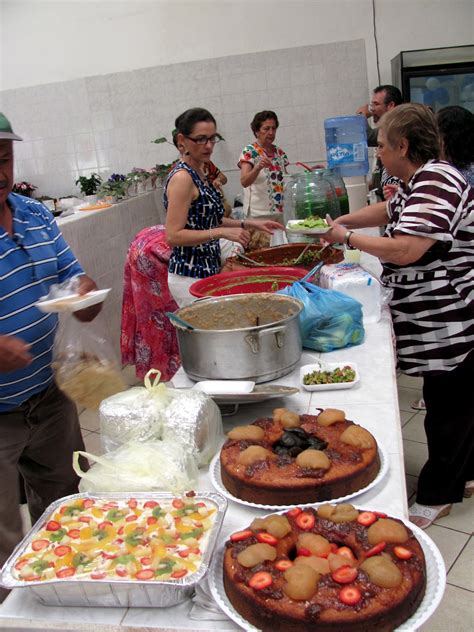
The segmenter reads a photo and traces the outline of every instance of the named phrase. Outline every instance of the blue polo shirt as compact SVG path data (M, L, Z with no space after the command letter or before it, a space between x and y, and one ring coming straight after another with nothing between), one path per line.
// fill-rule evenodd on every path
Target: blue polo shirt
M39 311L33 304L47 294L51 285L84 273L61 233L52 214L45 206L36 200L12 193L7 197L13 220L13 233L12 237L0 226L0 335L15 336L32 345L30 352L34 359L28 367L8 373L0 373L0 413L16 407L33 395L45 389L53 379L51 367L53 343L58 323L58 314L46 314Z

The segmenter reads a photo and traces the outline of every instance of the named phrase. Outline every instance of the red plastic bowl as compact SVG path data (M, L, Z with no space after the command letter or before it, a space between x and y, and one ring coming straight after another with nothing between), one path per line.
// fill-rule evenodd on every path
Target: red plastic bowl
M199 298L210 296L220 296L236 294L248 293L271 292L279 290L302 278L308 272L304 269L293 267L287 267L274 266L270 267L260 267L223 273L208 277L197 281L190 286L189 290L192 295Z

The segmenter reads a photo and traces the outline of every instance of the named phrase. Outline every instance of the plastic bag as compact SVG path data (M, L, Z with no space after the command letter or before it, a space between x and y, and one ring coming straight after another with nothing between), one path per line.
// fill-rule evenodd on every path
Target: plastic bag
M147 443L129 442L114 451L102 456L97 456L81 451L74 452L73 459L73 468L77 475L81 477L79 488L80 492L169 491L175 493L180 493L196 487L198 479L198 470L196 460L193 455L180 444L172 441L164 442L159 441ZM88 471L82 471L79 464L79 459L81 455L95 462Z
M97 410L102 400L127 388L118 365L115 361L113 351L106 339L96 332L92 323L82 323L72 316L68 316L54 346L52 367L57 385L68 397L79 405L87 408Z
M199 391L190 389L173 389L159 383L160 372L152 368L145 377L143 387L134 387L125 392L111 396L102 402L99 409L100 415L101 444L105 451L111 451L128 441L139 441L144 442L160 440L174 440L194 451L199 465L207 465L219 448L223 433L221 412L218 407L210 397Z
M364 338L364 330L362 316L362 306L358 301L339 292L332 290L320 288L306 281L302 280L282 289L277 293L289 295L302 301L304 306L299 318L303 347L325 352L362 343Z

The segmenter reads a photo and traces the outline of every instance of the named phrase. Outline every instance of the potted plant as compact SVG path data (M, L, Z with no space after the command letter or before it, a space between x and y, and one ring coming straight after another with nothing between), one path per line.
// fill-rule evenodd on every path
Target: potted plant
M91 204L97 201L97 192L102 182L102 179L100 175L96 173L93 173L89 176L81 176L76 180L75 184L78 185L84 198L87 202Z
M38 187L26 181L22 181L14 184L12 188L12 192L28 197L32 197L32 194Z
M149 175L145 169L139 168L134 167L131 172L128 173L126 177L126 181L128 184L128 194L132 196L136 195L145 191L145 183L149 176Z
M99 190L100 194L104 195L104 196L113 198L112 202L114 201L125 198L127 193L128 184L126 180L126 176L122 174L112 174L107 181L102 184Z

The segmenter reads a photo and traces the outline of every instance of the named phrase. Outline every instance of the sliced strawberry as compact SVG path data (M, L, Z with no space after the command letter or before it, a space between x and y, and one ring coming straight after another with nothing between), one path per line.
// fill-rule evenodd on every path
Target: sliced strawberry
M235 533L230 536L230 540L233 542L236 542L244 540L252 536L253 534L252 530L247 529L247 530L240 531Z
M105 510L114 509L114 508L118 508L118 503L115 501L109 501L108 503L104 504L102 508Z
M135 574L135 578L139 580L149 580L153 578L156 572L152 569L142 569Z
M117 530L117 534L119 535L122 535L124 531L124 526L123 525Z
M152 509L157 506L158 506L159 503L155 501L150 500L150 501L145 502L143 506L145 508L152 508Z
M188 549L183 549L185 550L178 551L178 555L183 558L187 558L189 556L190 552L190 550Z
M180 499L174 499L172 502L172 506L177 509L181 509L185 507L185 503Z
M148 517L146 522L148 526L155 524L158 522L158 518L154 517L155 516L151 516L149 517Z
M413 552L406 548L401 546L395 546L394 548L394 552L397 558L404 560L408 560L409 559L413 556Z
M99 529L104 529L108 526L113 526L113 523L109 521L104 521L98 524L98 526Z
M273 581L271 574L267 572L263 571L259 571L252 576L249 581L249 586L255 590L261 590L271 585Z
M89 516L80 516L78 519L79 523L80 522L88 523L91 522L92 518Z
M138 504L137 500L132 498L133 499L129 499L129 502L128 500L127 504L130 509L134 509L136 508Z
M298 515L302 513L302 509L298 507L292 509L287 512L287 515L292 518L296 518Z
M268 544L272 546L275 546L278 542L277 538L270 534L265 532L259 532L261 533L257 533L256 537L258 542Z
M23 579L26 581L36 581L41 579L41 576L39 575L32 575L22 578Z
M54 550L54 554L59 557L63 557L71 552L71 547L66 545L59 545L61 546L57 546Z
M72 567L66 567L61 569L56 572L56 576L59 578L65 578L70 577L74 575L76 571L76 569Z
M143 557L141 558L140 559L140 563L145 566L149 566L151 563L151 557Z
M80 530L78 529L72 529L68 531L67 534L71 539L76 539L80 537Z
M298 527L304 530L309 530L313 528L315 524L315 516L307 512L303 512L296 517L296 523Z
M61 527L60 523L56 521L52 520L47 523L46 528L47 531L56 531L60 529Z
M386 546L386 542L382 541L370 549L365 553L366 558L374 556L378 554L384 550Z
M332 572L332 579L338 583L343 584L350 583L354 581L358 573L357 569L351 566L343 566Z
M16 570L20 570L26 565L30 562L29 561L28 559L24 559L17 562L14 567Z
M339 598L344 604L349 605L355 605L361 600L362 596L358 588L351 586L345 586L339 593Z
M387 518L387 514L382 512L375 511L374 514L375 512L376 517L380 519L384 519Z
M92 572L91 573L91 579L95 580L99 580L104 579L107 575L105 572L101 571L94 571Z
M179 578L180 578L186 575L188 571L186 569L183 569L175 571L171 574L171 577L176 579Z
M275 563L275 567L277 570L284 571L293 566L293 562L289 560L285 559L281 559L283 560L280 560Z
M367 527L374 523L377 519L376 513L368 511L365 511L360 513L357 519L357 522L362 525Z
M102 551L101 554L105 559L114 559L119 556L117 555L119 554L110 554L104 551Z
M138 516L134 514L127 516L125 519L126 522L130 522L134 521L138 519Z
M310 550L306 548L302 547L297 549L297 555L300 556L310 557L312 555Z
M37 540L33 540L31 544L33 551L39 551L43 549L48 547L50 543L49 540L43 539L39 539Z
M128 575L127 570L127 569L121 566L117 566L115 570L116 574L121 577L124 577Z
M92 507L95 503L95 500L91 499L84 499L82 506L85 509Z

